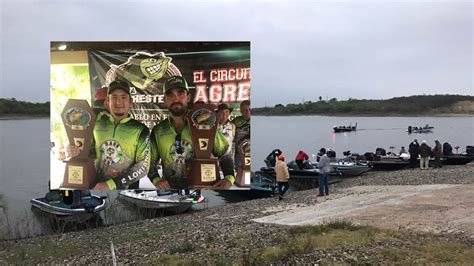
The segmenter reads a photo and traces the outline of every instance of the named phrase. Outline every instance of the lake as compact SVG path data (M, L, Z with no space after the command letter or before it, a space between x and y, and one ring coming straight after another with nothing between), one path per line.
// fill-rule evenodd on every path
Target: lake
M252 169L257 170L264 165L263 160L273 148L280 148L287 156L288 160L292 160L300 148L310 154L316 154L321 147L335 149L339 158L345 150L362 153L369 151L374 151L378 147L384 147L388 152L390 146L396 147L395 151L399 150L402 145L407 148L412 139L427 140L432 147L437 138L441 143L448 141L453 146L460 146L459 152L463 152L466 145L474 145L474 117L336 117L314 116L280 117L271 117L253 116L252 121ZM14 232L7 237L29 236L49 232L42 225L40 217L31 211L30 199L34 197L42 197L48 189L48 182L50 174L50 146L49 119L33 119L31 120L0 120L0 184L1 206L5 207L0 215L0 240L6 233L7 216L10 227ZM114 203L114 210L110 210L107 216L103 217L104 223L108 224L143 218L132 209L122 206L120 202L116 202L116 192L103 192L103 195L107 194ZM434 126L433 133L425 134L409 134L405 131L409 125L415 126L421 126L427 124ZM358 131L347 133L333 133L332 126L353 124L358 123ZM224 200L211 191L206 191L205 195L209 200L209 207L224 204Z
M338 117L316 116L298 116L276 117L252 116L252 170L255 171L264 165L263 159L275 148L280 148L286 156L287 161L294 160L298 151L303 150L309 155L316 154L321 147L335 149L337 157L343 157L343 151L349 150L354 153L364 154L369 151L375 152L376 148L380 147L390 151L389 146L395 147L394 152L398 152L403 145L408 151L408 144L416 138L420 144L423 139L432 147L437 139L442 143L449 142L453 147L460 146L459 152L464 152L466 145L474 145L474 117ZM420 134L410 134L406 133L408 126L423 126L427 124L435 127L432 133ZM333 133L333 126L342 126L355 125L357 122L357 131L342 133Z

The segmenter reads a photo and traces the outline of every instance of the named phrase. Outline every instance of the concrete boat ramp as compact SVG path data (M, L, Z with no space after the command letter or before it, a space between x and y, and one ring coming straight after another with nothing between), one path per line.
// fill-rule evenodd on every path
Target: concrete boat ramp
M474 239L474 184L455 185L439 184L434 185L372 186L358 186L345 189L341 192L318 198L318 203L311 205L302 205L276 204L275 207L267 208L264 212L273 214L256 219L253 221L264 223L272 223L286 225L315 225L338 220L350 221L355 224L368 225L384 228L397 229L401 228L438 233L460 233Z

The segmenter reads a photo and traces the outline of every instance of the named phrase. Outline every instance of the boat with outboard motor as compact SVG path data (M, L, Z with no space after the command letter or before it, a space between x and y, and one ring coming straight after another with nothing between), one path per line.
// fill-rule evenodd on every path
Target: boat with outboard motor
M196 195L197 191L192 191L189 195L185 195L179 194L177 190L168 190L164 191L160 190L121 190L119 193L119 199L120 199L133 205L143 209L151 209L167 211L173 213L183 213L187 211L192 207L194 203L201 203L205 200L202 195ZM195 196L199 197L195 200Z
M86 215L96 214L105 209L106 205L106 197L101 197L91 194L89 190L77 190L73 191L63 190L51 190L44 197L31 199L30 201L33 207L50 214L62 216Z
M276 193L277 189L277 183L275 177L270 175L267 175L261 171L257 171L251 174L251 180L250 189L241 189L221 190L217 190L218 194L223 197L227 200L233 201L232 198L237 194L242 197L248 199L258 198L269 197Z
M335 133L343 132L347 132L356 131L357 129L357 122L355 126L350 125L348 126L334 126L333 129Z
M434 128L433 126L429 126L427 123L426 125L422 127L421 125L420 127L414 126L408 126L407 130L405 131L408 132L409 134L414 133L431 133Z

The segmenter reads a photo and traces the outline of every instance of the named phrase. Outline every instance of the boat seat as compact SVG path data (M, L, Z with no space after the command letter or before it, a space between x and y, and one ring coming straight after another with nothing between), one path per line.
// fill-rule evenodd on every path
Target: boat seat
M60 201L61 199L61 195L59 190L53 190L47 193L46 193L45 197L45 201L47 202Z

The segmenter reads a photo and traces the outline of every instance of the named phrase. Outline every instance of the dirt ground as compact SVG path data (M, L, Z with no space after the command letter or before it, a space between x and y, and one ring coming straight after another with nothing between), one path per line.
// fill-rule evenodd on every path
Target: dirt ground
M470 184L456 185L440 184L442 185L415 185L393 186L358 186L345 189L342 192L319 198L317 204L302 206L301 204L272 207L265 210L272 215L253 220L257 222L291 225L313 225L335 220L351 220L354 224L369 225L385 228L397 229L402 228L420 231L439 233L458 233L474 239L474 185Z

